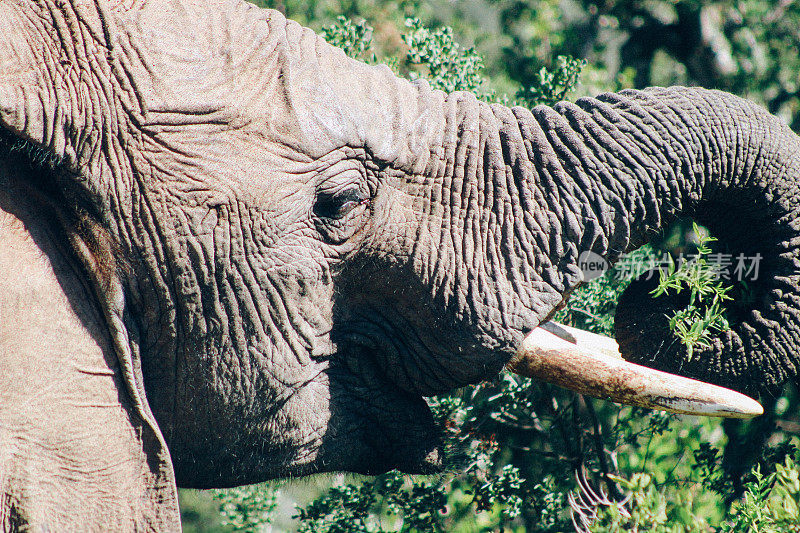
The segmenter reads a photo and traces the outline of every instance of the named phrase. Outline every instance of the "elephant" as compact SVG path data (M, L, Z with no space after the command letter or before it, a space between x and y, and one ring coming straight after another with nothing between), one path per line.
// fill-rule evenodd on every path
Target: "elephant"
M579 256L587 251L613 263L678 217L694 217L736 250L764 257L747 305L735 306L731 327L687 360L665 336L663 314L675 302L651 299L646 284L635 282L620 301L619 342L627 362L607 387L583 358L566 384L580 390L591 378L609 396L645 365L756 395L797 375L800 256L800 138L755 103L719 91L681 87L632 90L530 109L486 103L467 93L433 91L426 82L401 80L387 67L361 64L280 13L235 0L1 0L0 11L0 521L4 530L180 530L176 487L227 487L277 478L335 471L432 473L442 467L439 433L424 398L496 376L507 364L538 375L559 373L560 348L544 350L547 373L519 356L525 340L547 334L547 322L582 281Z

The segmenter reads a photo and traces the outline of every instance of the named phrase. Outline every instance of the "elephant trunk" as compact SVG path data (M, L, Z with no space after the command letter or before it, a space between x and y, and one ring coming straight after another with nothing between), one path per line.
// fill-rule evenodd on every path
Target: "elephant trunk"
M638 248L678 216L694 217L732 248L728 256L759 259L759 274L747 280L751 304L735 301L729 314L731 327L687 360L684 346L669 332L667 318L680 302L651 298L651 286L635 281L620 301L616 333L625 358L662 370L689 375L738 390L754 392L780 383L796 373L800 323L798 231L796 177L800 168L800 139L776 118L752 103L720 92L686 88L630 91L530 110L483 104L463 93L444 98L439 143L413 162L425 182L420 224L415 226L413 262L416 270L462 329L469 329L498 355L482 359L480 365L463 363L468 347L458 346L457 381L475 381L478 373L499 367L531 331L548 319L582 281L581 256L590 252L612 264L626 252Z
M709 228L731 252L717 257L730 274L746 283L747 301L740 293L728 307L730 330L717 335L708 347L697 348L691 358L669 328L669 317L686 303L685 294L654 299L651 295L659 276L634 281L620 299L616 323L616 335L624 358L669 372L677 372L750 393L773 387L796 374L800 318L797 177L800 172L800 140L786 125L756 105L727 94L699 89L675 88L624 92L557 106L553 109L537 108L530 114L518 112L521 133L535 150L533 186L546 201L547 209L556 215L551 231L557 241L546 252L554 269L542 269L545 280L566 294L582 281L579 258L588 251L614 262L621 254L639 247L677 216L691 217Z
M728 247L729 253L717 255L718 266L727 267L732 282L736 284L727 313L731 329L716 336L710 346L699 349L690 359L669 330L667 317L686 304L685 295L663 297L654 303L650 293L656 280L638 280L631 285L620 300L617 316L617 334L623 353L629 358L669 371L679 371L747 392L772 389L797 374L800 315L798 292L800 277L798 177L800 173L800 139L783 123L751 103L722 93L686 91L665 94L670 108L650 112L656 120L662 121L671 115L681 126L684 150L690 159L686 169L679 167L679 192L684 198L684 214L703 224ZM645 324L650 335L640 335ZM661 212L672 211L662 204Z

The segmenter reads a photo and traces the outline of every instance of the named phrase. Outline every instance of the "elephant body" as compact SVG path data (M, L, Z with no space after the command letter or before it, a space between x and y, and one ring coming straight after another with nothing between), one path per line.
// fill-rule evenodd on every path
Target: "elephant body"
M119 529L178 529L176 487L224 487L279 477L345 470L371 474L396 467L412 473L437 471L441 462L437 428L423 398L496 375L514 355L523 338L549 318L581 281L578 257L588 250L612 262L680 215L695 216L742 250L763 254L762 278L753 281L754 309L739 309L733 328L688 362L665 337L646 334L664 312L636 282L623 300L620 339L628 357L744 390L769 388L796 374L798 313L798 183L800 139L752 102L695 87L631 91L529 110L487 104L466 93L447 94L353 60L280 14L233 0L4 0L0 5L0 453L0 516L5 527L73 529L75 524L117 524Z

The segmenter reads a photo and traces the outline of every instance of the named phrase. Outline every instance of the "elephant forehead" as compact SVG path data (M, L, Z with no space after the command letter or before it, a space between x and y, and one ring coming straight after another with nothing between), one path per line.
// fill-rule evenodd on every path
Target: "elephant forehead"
M267 12L251 9L242 3L234 2L223 8L218 2L202 3L149 2L142 9L119 14L119 25L123 30L116 37L115 50L129 77L121 83L131 83L141 107L139 120L144 129L153 129L200 124L221 129L255 129L268 140L308 152L311 157L319 156L335 148L356 141L344 107L301 60L293 61L286 44L285 20L273 21Z
M316 159L341 146L364 147L386 160L404 155L412 159L424 154L431 143L421 137L439 134L441 113L436 113L444 96L424 89L425 98L419 98L420 87L397 79L386 66L370 67L350 59L311 31L285 19L278 11L258 9L243 2L150 2L139 9L118 13L117 24L123 30L116 34L112 54L116 56L117 79L129 93L136 95L133 113L143 128L178 127L194 123L222 129L245 129L258 132L267 140Z

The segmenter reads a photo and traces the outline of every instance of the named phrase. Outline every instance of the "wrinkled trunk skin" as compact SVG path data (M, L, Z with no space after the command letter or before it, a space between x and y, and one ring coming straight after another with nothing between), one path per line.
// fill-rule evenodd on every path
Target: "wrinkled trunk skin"
M615 213L623 221L583 230L578 252L589 249L613 260L619 252L633 250L678 215L693 217L706 226L736 255L761 256L759 278L748 281L753 303L732 302L730 316L732 329L718 336L709 349L702 350L687 361L684 348L668 330L668 318L681 302L679 298L664 298L655 303L649 293L657 280L635 282L623 295L617 313L617 336L625 357L660 369L689 375L753 394L775 386L796 374L799 317L797 296L799 277L797 177L800 170L800 140L782 122L754 104L724 93L695 89L672 88L610 95L557 108L575 132L569 149L561 151L562 160L574 153L566 167L581 191L600 189L600 199L584 201L600 219ZM564 285L573 285L575 280L564 277ZM550 144L557 146L554 135Z
M642 364L689 375L741 390L756 391L776 385L796 374L798 315L797 175L800 170L800 141L786 126L758 106L728 94L700 89L675 88L625 92L530 110L480 104L463 95L450 95L448 102L461 98L458 120L448 114L447 131L437 169L427 168L424 201L425 213L413 255L415 268L448 312L488 350L466 366L476 372L501 364L501 354L513 352L523 334L548 317L581 281L578 256L589 250L613 262L623 253L639 247L678 215L694 217L730 246L733 254L762 255L759 278L749 283L754 297L753 310L734 302L730 330L716 337L712 347L686 360L684 347L670 335L665 317L679 302L655 301L646 293L654 287L635 282L619 302L617 333L624 355ZM451 354L448 377L457 382L473 379L458 361Z
M668 316L686 305L686 294L661 298L656 303L650 295L657 279L635 281L622 296L617 310L616 335L626 358L669 371L683 373L753 394L772 389L797 374L800 317L798 291L800 284L800 254L798 250L798 175L800 171L800 140L785 124L756 105L723 93L684 89L633 95L632 103L620 98L611 99L620 117L633 122L639 117L640 129L646 132L660 131L660 124L672 124L659 151L671 166L655 175L656 191L661 187L672 191L672 199L660 192L647 210L659 213L663 225L677 214L692 217L709 228L730 251L734 260L741 253L746 259L759 257L757 277L746 277L748 298L734 292L735 300L727 305L731 330L716 336L710 348L697 350L688 361L684 349L668 329ZM631 217L636 230L629 249L643 236L636 217Z

